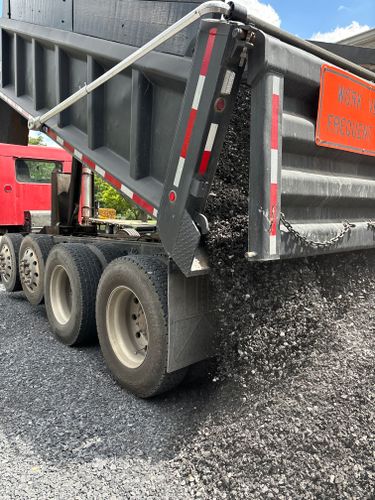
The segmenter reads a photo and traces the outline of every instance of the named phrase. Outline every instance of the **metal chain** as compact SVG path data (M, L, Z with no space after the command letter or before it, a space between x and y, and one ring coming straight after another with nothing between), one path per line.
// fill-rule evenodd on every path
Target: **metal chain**
M350 232L355 225L346 220L343 223L343 227L337 235L325 241L316 241L312 240L298 232L286 218L284 214L280 212L280 219L291 235L303 246L322 249L331 247L342 241L345 235Z
M255 33L253 31L249 30L244 41L244 46L242 52L240 56L240 60L239 67L242 68L245 64L246 63L248 50L253 48L256 37ZM240 29L238 29L238 31L243 31Z

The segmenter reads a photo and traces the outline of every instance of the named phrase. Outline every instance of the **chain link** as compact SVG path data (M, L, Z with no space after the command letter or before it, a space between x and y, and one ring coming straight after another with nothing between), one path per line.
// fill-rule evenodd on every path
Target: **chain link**
M315 241L299 233L285 217L284 213L280 213L280 219L281 221L292 236L303 246L321 249L326 249L336 245L341 242L346 234L350 233L351 229L355 227L355 225L346 220L343 223L343 228L339 231L337 235L325 241Z

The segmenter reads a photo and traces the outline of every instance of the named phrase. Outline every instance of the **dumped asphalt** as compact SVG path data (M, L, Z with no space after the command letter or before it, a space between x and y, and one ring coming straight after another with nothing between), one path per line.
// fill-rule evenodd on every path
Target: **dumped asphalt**
M202 494L208 498L339 499L375 499L375 338L374 334L375 252L351 253L290 261L256 264L247 263L244 258L247 249L249 132L251 90L244 85L240 91L207 206L211 229L206 241L213 267L211 280L219 321L220 358L215 380L222 388L221 395L194 440L185 443L180 458L181 467L191 480L191 494Z
M150 401L138 400L120 389L109 375L98 348L72 349L59 344L50 333L43 306L32 308L20 294L0 293L0 358L2 375L0 381L0 498L64 499L68 498L243 499L347 499L369 500L375 497L375 252L361 252L266 264L249 264L243 259L247 240L247 208L248 114L251 92L243 87L236 109L236 119L232 120L207 208L212 230L206 242L214 267L211 278L219 312L219 338L221 355L212 371L198 380L187 382L175 391Z

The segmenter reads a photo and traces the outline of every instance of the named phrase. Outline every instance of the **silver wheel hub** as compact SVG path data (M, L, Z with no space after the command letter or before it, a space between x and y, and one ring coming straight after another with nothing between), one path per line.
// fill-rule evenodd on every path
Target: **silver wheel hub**
M64 325L68 323L72 315L72 289L70 279L65 269L62 265L57 265L53 270L50 281L50 300L53 313L57 321L62 325Z
M39 287L40 281L40 272L39 263L34 250L27 247L20 260L20 276L22 283L26 286L29 291L33 292Z
M119 286L113 290L107 302L106 315L106 323L109 340L112 348L119 361L128 368L135 369L142 365L146 358L149 340L148 328L147 321L142 304L134 292L129 288L125 286Z
M8 283L12 276L14 265L11 254L9 246L7 244L3 244L1 248L0 255L0 273L3 281Z

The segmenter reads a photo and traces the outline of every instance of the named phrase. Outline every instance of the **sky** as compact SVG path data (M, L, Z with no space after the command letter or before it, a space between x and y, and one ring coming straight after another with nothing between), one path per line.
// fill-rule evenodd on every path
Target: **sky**
M241 0L254 15L262 18L294 34L306 39L312 39L330 42L336 42L375 27L375 0L271 0L267 1L255 0Z

